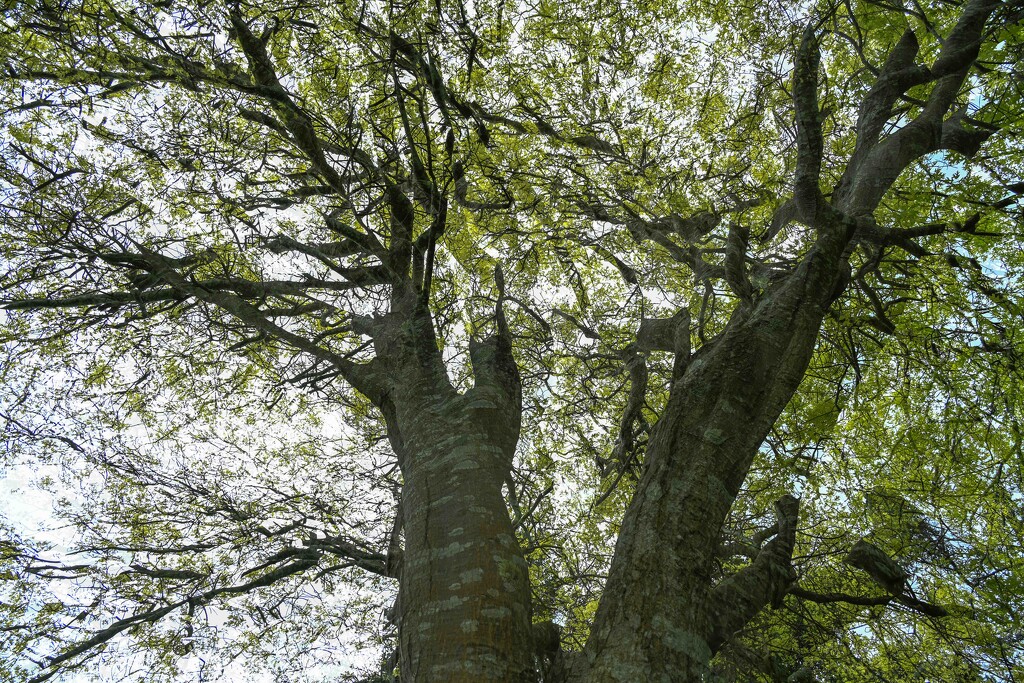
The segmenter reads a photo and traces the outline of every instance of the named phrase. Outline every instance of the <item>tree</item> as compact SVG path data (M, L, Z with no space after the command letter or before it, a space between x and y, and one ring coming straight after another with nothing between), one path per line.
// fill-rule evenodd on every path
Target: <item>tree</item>
M325 680L338 628L390 643L388 626L373 621L375 601L397 581L397 597L388 612L397 634L376 680L495 681L905 680L953 674L958 680L1011 680L1020 674L1021 515L1019 234L1021 181L1021 6L993 0L934 6L826 2L815 6L643 3L210 3L38 2L16 6L4 20L3 234L7 461L35 463L45 487L75 486L88 504L57 500L58 512L79 533L68 549L27 538L10 523L3 549L6 680L42 681L111 661L149 676L219 675L207 656L218 651Z

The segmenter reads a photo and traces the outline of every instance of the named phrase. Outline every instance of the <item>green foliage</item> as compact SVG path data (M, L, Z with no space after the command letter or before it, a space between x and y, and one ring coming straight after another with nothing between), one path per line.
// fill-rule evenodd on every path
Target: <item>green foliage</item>
M402 481L384 424L369 399L342 381L341 362L369 363L374 351L359 324L393 310L395 270L408 269L430 311L449 377L460 391L473 385L468 346L496 329L495 299L501 295L524 384L523 433L506 493L531 573L535 619L556 621L571 651L585 642L623 516L675 373L671 352L637 348L640 321L688 310L693 349L714 339L741 304L721 277L730 221L751 228L745 262L757 297L807 253L813 231L794 222L771 234L768 226L790 193L796 160L790 80L794 53L809 15L822 38L823 189L835 187L855 146L858 110L886 56L908 27L919 35L921 64L932 62L960 13L954 2L901 12L879 3L624 2L197 3L94 0L74 5L46 0L13 6L1 22L0 262L4 302L36 302L4 311L0 330L4 482L30 478L31 500L55 508L38 531L13 506L0 510L0 681L21 681L111 624L127 624L115 638L68 657L67 670L108 667L146 681L212 679L239 660L255 671L320 681L363 666L392 643L392 581L381 576ZM873 216L883 229L946 225L905 245L862 238L852 253L853 282L833 305L803 383L757 456L721 540L749 543L772 524L772 502L788 492L802 497L795 569L808 593L885 598L877 584L841 560L857 540L868 538L908 571L912 593L951 612L931 619L899 603L818 602L795 594L748 625L714 663L720 679L779 681L812 672L816 681L1012 680L1022 673L1024 487L1022 378L1021 31L1019 12L1007 3L992 26L959 104L978 125L999 129L972 159L944 151L926 156L903 172ZM891 134L922 111L925 86L909 91L885 128ZM624 429L631 390L630 353L646 366L641 404ZM264 45L277 86L242 46L238 20ZM394 193L410 197L410 235L401 235ZM749 563L743 554L721 558L715 581ZM403 238L416 256L393 259ZM234 309L210 297L227 291Z

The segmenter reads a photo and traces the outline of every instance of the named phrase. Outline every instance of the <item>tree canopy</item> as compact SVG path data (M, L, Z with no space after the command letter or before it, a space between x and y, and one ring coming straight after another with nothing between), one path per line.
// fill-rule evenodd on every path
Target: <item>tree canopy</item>
M0 27L0 145L1 470L53 507L37 530L15 494L0 521L0 680L216 680L242 671L276 680L453 681L1012 681L1024 676L1024 340L1022 196L1024 192L1024 5L1007 0L949 2L668 0L337 2L30 0L6 9Z

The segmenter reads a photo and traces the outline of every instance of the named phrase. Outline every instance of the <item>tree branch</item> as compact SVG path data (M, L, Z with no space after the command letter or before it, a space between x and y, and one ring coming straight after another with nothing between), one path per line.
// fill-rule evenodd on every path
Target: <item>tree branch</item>
M974 131L963 128L964 111L957 112L948 120L943 120L959 93L978 54L986 22L999 4L999 0L970 0L966 5L957 24L945 41L941 52L931 68L908 66L916 56L916 39L906 34L892 51L875 86L865 99L857 130L866 136L863 140L858 136L857 148L836 190L834 201L839 209L855 216L873 213L884 195L903 171L914 161L924 155L945 148L971 157L992 132L991 128ZM892 103L909 88L931 81L936 82L922 110L910 123L876 143L878 133L891 114Z
M820 55L818 40L812 24L808 24L803 34L796 58L793 86L793 96L797 128L797 164L795 173L793 202L798 220L808 225L816 226L819 207L825 201L819 186L819 181L823 151L823 140L817 90L817 84Z
M775 504L778 529L776 536L764 546L750 565L724 580L713 590L710 600L710 617L713 623L709 644L712 652L716 652L738 631L767 604L779 605L796 577L791 565L792 554L795 543L799 501L790 494L779 499Z

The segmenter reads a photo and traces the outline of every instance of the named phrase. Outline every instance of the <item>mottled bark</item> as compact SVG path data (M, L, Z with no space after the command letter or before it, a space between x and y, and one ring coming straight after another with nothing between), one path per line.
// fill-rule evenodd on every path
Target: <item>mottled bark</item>
M712 624L709 647L715 653L768 604L778 607L797 577L792 566L792 556L796 539L796 531L799 503L795 497L787 495L776 502L776 514L775 537L756 553L751 564L719 583L711 593L709 613Z
M834 193L832 205L852 216L867 216L876 209L884 195L909 164L926 154L945 149L969 156L977 152L978 145L991 134L992 130L971 130L964 128L962 112L946 118L958 95L978 54L987 21L999 5L999 0L973 0L965 5L959 21L945 41L938 57L930 67L914 64L919 45L913 32L907 32L892 50L875 83L862 103L859 114L855 150ZM883 126L891 118L894 105L911 87L933 83L931 91L920 113L909 123L890 135L879 139Z
M401 508L405 544L398 567L399 595L396 613L399 630L399 658L402 680L420 683L472 681L525 682L535 679L528 573L501 490L509 474L520 428L521 389L503 317L498 310L498 335L471 345L475 382L474 387L462 395L451 386L439 354L429 313L413 296L395 299L396 311L370 324L379 357L390 362L386 387L379 399L404 479Z
M405 545L401 569L398 611L402 678L411 681L531 681L533 676L530 626L528 572L501 494L503 477L502 451L481 431L463 421L452 421L452 416L462 414L460 396L425 411L416 421L407 440L402 503Z
M841 225L832 225L793 275L768 292L753 309L739 308L722 337L693 359L680 380L673 384L667 406L653 431L641 480L624 519L601 605L575 678L588 681L698 681L705 672L712 653L712 635L715 621L710 613L712 563L721 528L760 444L801 380L840 274L845 245L850 231Z
M793 90L798 130L798 155L793 198L781 206L768 233L773 234L795 218L816 231L816 242L795 271L757 297L751 297L738 272L730 284L740 301L724 332L695 355L671 387L669 399L649 441L642 475L622 524L603 597L584 652L572 675L576 680L600 683L617 681L684 682L703 680L713 653L766 604L781 599L793 579L788 563L795 538L796 500L780 501L777 537L744 570L714 586L712 578L720 532L760 445L799 385L816 344L823 318L835 297L849 283L849 242L864 238L874 225L872 215L882 198L910 162L941 148L972 155L987 133L964 128L962 111L946 118L977 55L985 23L998 4L995 0L970 0L931 68L914 66L918 46L913 34L904 35L892 52L861 109L856 151L830 202L819 188L822 146L817 97L818 43L811 29L806 30L796 59ZM934 84L920 114L889 137L878 138L897 100L912 84Z
M824 201L819 185L824 144L817 90L818 70L820 62L820 53L817 36L812 25L808 25L804 32L796 58L794 69L793 96L797 130L797 163L794 175L793 204L798 219L809 224L813 224Z

